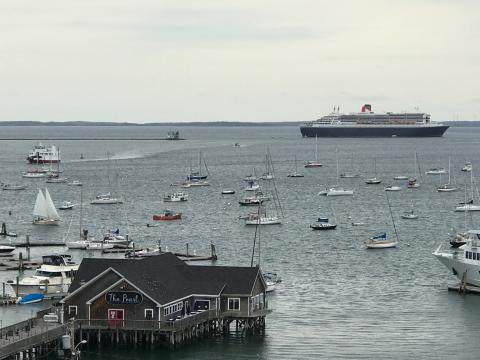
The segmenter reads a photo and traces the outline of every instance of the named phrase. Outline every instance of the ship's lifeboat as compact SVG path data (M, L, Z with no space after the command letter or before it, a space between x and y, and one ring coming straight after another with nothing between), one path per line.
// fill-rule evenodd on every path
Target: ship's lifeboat
M157 214L153 215L153 220L177 220L181 219L182 215L182 213L178 213L168 210L164 210L161 214Z

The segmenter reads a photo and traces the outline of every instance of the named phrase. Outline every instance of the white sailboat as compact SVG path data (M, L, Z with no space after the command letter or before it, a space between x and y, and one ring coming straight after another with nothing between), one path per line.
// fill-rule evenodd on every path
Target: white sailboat
M360 174L353 172L344 172L338 176L341 178L359 178L360 176ZM353 171L354 167L353 166L354 161L353 160L353 152L352 154L351 163L351 167L352 171Z
M376 159L374 159L374 172L375 176L373 178L369 178L365 180L365 183L368 184L379 184L383 181L382 180L377 178L376 163Z
M353 194L353 190L344 189L343 187L338 186L338 184L330 188L326 191L325 195L330 196L352 196ZM336 150L336 178L338 182L339 174L338 176L339 171L338 156L338 150Z
M112 196L110 190L109 192L102 194L97 195L94 200L91 201L90 204L99 205L122 204L123 203L123 199ZM109 153L107 153L107 176L109 184L109 188L111 189L110 174L110 168L109 164L110 162Z
M315 161L309 161L303 166L306 168L312 168L321 167L324 165L318 162L317 149L317 135L315 138Z
M60 218L58 213L47 189L43 190L43 192L40 188L37 196L33 212L34 217L33 224L36 225L57 225Z
M470 201L466 201L466 195L467 191L466 184L465 185L465 201L455 208L455 211L459 212L466 211L480 211L480 205L476 205L473 203L474 199L474 194L473 173L473 169L470 173L471 191L471 197Z
M411 205L411 210L409 211L405 211L401 216L402 219L418 219L418 216L414 211L413 201Z
M420 183L417 180L417 155L415 151L414 153L414 176L408 180L408 184L407 187L410 188L418 188L420 187Z
M395 239L388 239L386 232L379 233L365 241L365 244L368 249L375 249L392 248L397 246L398 242L398 235L395 224L390 204L388 199L388 195L386 195L386 198L389 209L391 219L395 235Z
M287 177L304 177L304 175L300 173L298 173L297 168L297 158L295 154L295 170L294 172L287 175Z
M458 188L452 185L451 184L451 179L450 170L451 162L449 157L448 177L448 183L446 184L441 184L441 173L440 176L440 186L436 188L438 192L449 192L456 191Z

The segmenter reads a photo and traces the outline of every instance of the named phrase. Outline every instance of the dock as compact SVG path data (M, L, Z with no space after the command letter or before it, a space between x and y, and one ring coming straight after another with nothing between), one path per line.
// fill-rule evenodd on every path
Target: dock
M459 283L454 285L449 285L448 288L449 291L454 291L465 294L469 293L472 294L480 295L480 287Z
M61 337L66 333L66 329L65 325L58 322L46 322L42 317L53 310L49 309L38 312L36 316L27 320L0 329L0 360L10 358L14 359L19 358L27 359L37 358L41 356L46 356L54 351L56 351L60 343Z

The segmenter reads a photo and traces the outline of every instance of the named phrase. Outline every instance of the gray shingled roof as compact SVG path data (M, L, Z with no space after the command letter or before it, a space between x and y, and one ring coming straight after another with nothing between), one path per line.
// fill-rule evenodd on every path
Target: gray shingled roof
M141 259L116 259L94 258L84 258L75 277L69 289L69 294L79 288L81 283L87 282L91 279L109 268L113 268L140 289L159 303L164 304L192 294L217 295L221 292L227 294L250 294L259 270L258 268L247 267L203 266L198 265L192 266L186 264L170 253L160 255Z

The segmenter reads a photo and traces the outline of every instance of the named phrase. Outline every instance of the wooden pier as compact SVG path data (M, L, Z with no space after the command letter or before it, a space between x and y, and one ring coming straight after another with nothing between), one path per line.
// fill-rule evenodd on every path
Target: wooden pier
M57 322L46 322L42 317L52 310L48 309L37 313L36 317L0 329L0 359L29 359L36 358L40 356L45 356L53 351L56 351L62 335L66 333L66 326Z
M103 319L102 320L74 319L72 325L74 336L74 344L86 339L87 344L96 344L100 346L104 344L153 344L157 343L168 344L173 347L189 343L205 336L212 336L229 333L234 325L235 331L263 333L265 326L265 316L272 310L266 309L257 311L249 317L221 316L214 310L199 311L173 318L167 321L147 320L121 320L115 321Z

